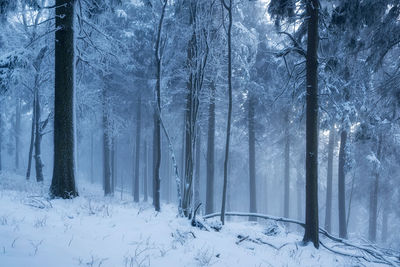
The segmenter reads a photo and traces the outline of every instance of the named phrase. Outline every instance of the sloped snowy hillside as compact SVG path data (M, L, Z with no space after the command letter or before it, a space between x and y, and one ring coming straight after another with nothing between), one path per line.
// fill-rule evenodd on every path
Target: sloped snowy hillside
M86 266L247 266L377 266L362 259L337 255L323 248L316 250L312 245L304 247L300 244L301 232L288 232L281 226L263 221L259 223L240 221L229 221L220 232L200 230L191 226L188 220L176 217L176 206L163 204L161 213L156 213L150 204L144 203L136 206L128 195L120 200L120 195L110 198L104 198L101 191L89 191L87 186L80 185L80 197L72 200L46 200L47 185L39 186L35 183L25 182L23 177L3 173L0 180L0 267L29 266L55 266L59 267Z

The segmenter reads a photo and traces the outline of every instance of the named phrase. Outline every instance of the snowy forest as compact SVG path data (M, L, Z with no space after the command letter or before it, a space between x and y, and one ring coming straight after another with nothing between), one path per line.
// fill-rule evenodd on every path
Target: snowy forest
M400 0L0 0L0 266L92 266L240 266L400 266L400 171Z

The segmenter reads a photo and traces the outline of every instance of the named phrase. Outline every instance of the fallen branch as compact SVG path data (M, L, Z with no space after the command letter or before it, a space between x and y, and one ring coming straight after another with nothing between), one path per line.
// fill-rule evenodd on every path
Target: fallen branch
M333 241L340 243L348 247L358 250L363 253L365 253L378 261L373 261L369 260L364 256L352 254L347 254L343 252L339 252L328 247L321 243L322 246L333 252L344 256L348 256L357 258L361 258L369 262L377 262L387 264L393 266L400 266L400 261L399 257L400 253L389 253L392 251L386 250L382 253L377 249L375 247L371 248L366 246L353 244L344 239L336 237L330 234L323 228L319 228L319 233L332 240ZM264 214L254 213L232 212L226 212L225 215L227 216L250 217L254 217L269 220L273 220L279 222L291 223L299 225L305 229L305 223L295 220L282 217L269 216ZM208 219L220 216L220 213L214 213L203 216L204 219Z
M269 220L273 220L279 222L284 222L296 224L302 226L304 229L305 225L306 224L296 220L295 220L282 217L278 217L272 216L256 213L251 213L233 212L226 212L225 215L229 216L248 217L254 217ZM213 214L208 214L202 217L205 219L207 219L220 216L220 213L211 213Z

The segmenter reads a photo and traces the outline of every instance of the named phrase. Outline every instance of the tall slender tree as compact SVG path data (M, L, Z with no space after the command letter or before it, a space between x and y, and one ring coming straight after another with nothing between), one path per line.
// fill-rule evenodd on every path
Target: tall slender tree
M162 43L162 29L168 0L163 0L162 5L161 14L158 22L157 35L154 54L155 54L156 70L156 78L155 97L154 120L154 150L153 160L155 161L154 172L154 191L153 195L154 199L153 201L156 211L160 211L161 208L160 203L160 185L161 181L160 177L161 155L161 78L162 56L161 41Z
M257 200L256 187L256 162L255 139L255 100L253 95L249 91L248 110L248 142L249 150L248 148L249 154L249 183L250 209L250 213L257 213L256 198ZM257 218L253 217L250 217L249 220L253 221Z
M211 214L214 210L214 170L215 160L214 156L215 152L215 92L216 90L214 81L211 81L210 88L210 99L208 115L208 122L207 145L207 174L206 197L206 214Z
M332 206L332 196L333 164L334 143L335 141L335 128L333 127L332 126L329 132L328 151L328 156L327 177L327 184L326 203L325 224L325 228L330 234L331 230Z
M307 29L307 36L306 73L306 132L306 210L305 231L303 239L304 242L312 242L317 249L319 246L319 230L318 207L318 134L319 130L318 113L318 53L317 55L319 40L318 26L319 24L319 0L306 0Z
M233 0L221 0L223 7L228 13L228 18L227 37L228 43L227 45L228 59L228 111L227 126L225 147L224 170L223 190L222 195L221 215L220 218L223 225L225 222L226 200L228 180L228 167L229 157L230 139L231 131L232 109L232 37L233 15Z
M141 134L142 114L142 109L141 104L142 106L142 99L140 91L139 93L137 107L136 129L136 142L135 149L136 147L135 156L135 167L134 188L134 202L139 202L139 185L140 155L140 150Z
M346 216L345 199L345 174L346 154L347 132L344 128L341 133L340 144L339 156L338 183L338 205L339 217L338 215L339 223L339 237L343 238L347 238Z

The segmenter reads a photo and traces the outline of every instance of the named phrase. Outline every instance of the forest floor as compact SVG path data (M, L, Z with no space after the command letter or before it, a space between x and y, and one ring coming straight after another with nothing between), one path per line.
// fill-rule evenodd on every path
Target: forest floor
M3 173L0 177L0 267L15 267L24 266L37 267L55 266L59 267L84 266L115 266L119 267L148 266L231 266L249 267L272 266L379 266L352 257L340 256L321 247L318 251L311 245L305 246L301 244L301 232L287 231L283 226L265 222L248 222L243 219L228 222L219 232L202 230L191 226L190 221L176 216L177 210L175 205L162 205L162 212L156 213L150 203L134 204L129 196L124 196L125 200L121 200L119 196L105 198L100 188L88 184L79 186L80 197L70 200L47 200L48 185L39 185L34 182L26 182L24 177Z

